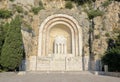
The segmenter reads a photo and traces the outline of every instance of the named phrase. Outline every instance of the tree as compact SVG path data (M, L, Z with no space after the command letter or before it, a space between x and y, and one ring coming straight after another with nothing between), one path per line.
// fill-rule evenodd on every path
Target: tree
M105 53L106 54L102 57L102 61L104 65L108 65L109 72L110 71L116 71L120 72L120 49L116 48L113 48L111 49Z
M15 70L20 64L22 59L23 51L22 45L23 45L22 41L21 28L21 21L19 16L16 16L14 20L11 21L9 29L7 32L4 44L2 49L1 56L0 60L1 58L0 62L3 68L7 70Z
M7 31L9 28L9 23L5 23L7 24L0 24L0 56L1 54L2 46L3 46L6 35Z
M110 48L108 48L108 50L106 51L105 55L102 57L102 63L103 63L103 65L108 65L108 68L110 68L108 69L109 71L117 71L120 72L120 32L119 35L116 41L115 41L115 44L113 45L113 40L110 40L109 43L110 44L108 47L110 47ZM111 44L110 43L111 43ZM110 46L111 45L111 46Z
M3 42L4 39L2 35L3 35L3 27L4 26L0 25L0 56L1 54L1 53Z

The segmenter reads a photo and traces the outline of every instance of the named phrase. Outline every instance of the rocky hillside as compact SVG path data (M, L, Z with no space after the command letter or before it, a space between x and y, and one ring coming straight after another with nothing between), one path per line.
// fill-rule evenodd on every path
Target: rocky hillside
M90 37L87 35L89 32L90 31L91 31L93 35L92 38L92 53L94 54L94 58L98 58L106 51L107 47L107 42L109 38L116 38L117 32L119 32L120 28L120 4L119 0L97 0L94 2L85 2L78 4L78 2L74 2L74 0L0 0L0 9L3 9L8 10L12 12L12 16L9 18L0 19L0 22L8 22L12 20L10 19L15 17L14 16L19 14L23 19L22 29L24 42L26 44L25 49L26 47L26 53L28 54L35 55L34 53L38 52L37 51L38 27L40 23L38 23L47 16L51 15L49 14L62 13L73 15L81 21L78 21L83 23L80 23L81 27L85 27L85 32L88 32L86 35L86 37ZM89 47L88 38L85 38L85 40L86 44L84 44L85 48L85 54L86 54L90 53L88 51ZM82 16L80 17L76 17L78 16L75 14ZM67 13L70 11L73 12L73 13ZM90 0L93 1L95 0ZM93 27L92 29L90 28ZM91 23L93 22L93 24ZM82 22L83 21L85 22ZM92 27L91 25L92 24Z

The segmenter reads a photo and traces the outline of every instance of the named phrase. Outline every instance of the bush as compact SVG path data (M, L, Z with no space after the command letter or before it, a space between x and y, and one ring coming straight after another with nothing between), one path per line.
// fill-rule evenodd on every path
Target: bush
M98 16L101 16L105 13L103 11L97 10L92 10L94 9L87 11L87 12L89 19L92 19Z
M67 1L65 5L65 8L70 9L74 8L73 7L73 5L71 1Z
M68 1L72 1L79 5L84 5L82 4L94 2L97 0L65 0Z
M113 39L109 39L108 44L108 48L105 54L102 58L102 61L103 65L108 65L109 70L108 68L108 70L114 72L120 72L120 34L119 34L115 42L114 41Z
M100 39L100 35L98 34L99 35L95 35L95 39Z
M15 17L15 19L11 21L9 28L9 30L8 30L6 35L4 44L2 48L2 51L0 61L2 67L6 70L14 70L18 67L19 67L20 64L23 56L23 47L22 49L23 44L22 40L21 27L21 20L19 16Z
M23 8L21 6L17 6L15 7L17 12L19 13L23 13Z
M109 33L105 33L106 38L107 37L110 37L110 34Z
M43 10L44 8L42 1L40 0L39 3L39 7L34 7L33 6L32 11L36 16L42 8Z
M102 5L102 6L106 7L110 5L112 2L109 0L105 1Z
M43 7L34 7L33 6L32 11L36 16L38 14L41 9L43 9Z
M120 2L120 0L114 0L119 2Z
M107 30L106 29L104 26L100 29L103 31Z
M39 2L39 6L43 7L43 4L41 0Z
M112 72L117 72L115 71L120 72L120 49L116 48L113 48L111 49L105 53L106 54L102 57L102 61L103 65L108 65L108 70Z
M8 0L12 2L16 0Z
M30 33L33 31L33 30L30 24L29 24L25 22L23 22L22 25L22 30L24 30Z
M0 18L4 18L2 19L7 18L8 18L12 16L12 12L8 10L0 9Z

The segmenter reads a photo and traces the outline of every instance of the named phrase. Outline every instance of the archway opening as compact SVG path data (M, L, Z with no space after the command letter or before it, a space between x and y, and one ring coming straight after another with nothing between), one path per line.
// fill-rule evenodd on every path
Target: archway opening
M55 44L55 39L58 38L59 42L63 43L63 39L62 41L63 37L62 39L63 36L66 40L65 44L66 42L66 50L67 48L66 53L68 54L72 54L72 35L70 30L69 27L65 26L67 25L61 24L57 24L55 25L50 29L49 34L49 46L48 53L50 54L54 54L55 52L55 46L54 42ZM60 50L60 53L64 51ZM65 46L64 44L63 46ZM60 45L61 45L61 44L60 43ZM60 48L61 48L61 47L60 46Z

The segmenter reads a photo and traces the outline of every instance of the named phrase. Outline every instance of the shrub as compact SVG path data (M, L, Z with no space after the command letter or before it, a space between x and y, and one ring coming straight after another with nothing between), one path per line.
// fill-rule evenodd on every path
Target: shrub
M107 37L110 37L110 34L109 33L105 33L106 38Z
M15 7L17 12L19 13L23 13L23 8L21 6L17 6Z
M2 19L7 18L8 18L12 16L12 12L8 10L0 9L0 18L4 18Z
M108 65L109 70L108 68L108 70L113 72L117 72L115 71L120 72L120 32L116 40L114 41L113 39L109 39L108 44L108 48L105 54L102 58L102 61L103 65Z
M43 10L44 8L42 1L40 0L39 3L39 7L34 7L33 6L32 11L36 16L42 8Z
M110 5L112 3L110 2L112 1L108 0L106 1L101 5L105 7L106 7Z
M119 2L120 2L120 0L114 0Z
M12 2L16 0L8 0Z
M41 0L39 2L39 6L43 7L43 4Z
M70 9L74 8L73 7L73 5L71 1L67 1L65 5L65 8Z
M23 22L22 26L22 30L24 30L30 33L31 33L33 29L32 29L31 25L25 22Z
M38 14L41 9L43 9L43 7L34 7L33 6L32 11L36 16Z
M97 0L65 0L68 1L72 1L79 5L83 5L83 4L87 3L91 4L91 2L95 2Z
M99 33L98 35L95 35L95 39L99 39L100 37Z
M113 72L117 71L120 72L120 49L116 48L112 48L111 50L107 51L103 57L102 56L102 61L103 65L108 65L108 70Z
M104 31L107 29L104 27L102 27L101 30Z
M105 13L104 12L99 10L92 10L94 9L87 11L87 12L89 19L93 19L94 17L101 16Z

